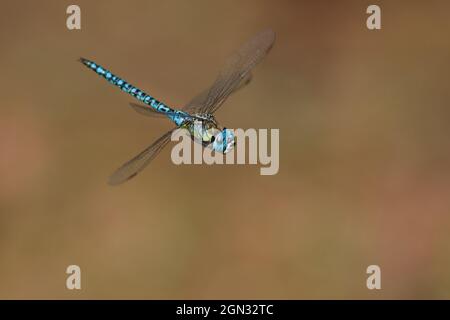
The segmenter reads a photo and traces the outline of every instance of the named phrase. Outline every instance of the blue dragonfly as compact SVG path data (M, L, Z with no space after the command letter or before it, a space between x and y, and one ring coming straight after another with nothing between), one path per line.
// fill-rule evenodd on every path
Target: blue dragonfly
M186 129L194 141L201 143L204 147L210 147L216 152L227 153L235 146L235 138L232 131L221 127L213 115L225 101L229 95L248 84L252 78L251 70L262 60L272 47L275 39L275 34L270 28L257 34L244 44L232 55L228 59L216 79L211 86L196 96L180 110L168 107L168 106L94 62L81 57L79 61L117 87L139 100L141 104L130 103L131 107L140 114L151 116L162 116L171 120L176 126L163 135L135 157L124 164L111 175L108 182L112 185L120 184L132 178L145 168L167 144L170 140L171 134L178 128ZM214 131L219 133L212 135Z

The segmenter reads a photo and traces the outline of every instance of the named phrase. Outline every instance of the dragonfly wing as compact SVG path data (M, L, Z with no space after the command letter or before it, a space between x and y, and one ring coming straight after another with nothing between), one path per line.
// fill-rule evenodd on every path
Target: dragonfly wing
M243 86L251 80L251 71L265 56L270 50L275 40L275 34L270 28L259 33L243 45L241 46L239 50L229 57L214 83L210 88L195 98L187 106L196 106L195 111L201 113L214 113L223 103L230 94Z
M239 82L239 84L230 94L235 92L241 89L250 83L253 77L252 73L250 72L248 72L244 78Z
M153 117L165 117L166 114L161 112L159 112L150 107L144 105L133 103L129 103L130 106L138 113L146 116Z
M193 98L189 103L184 106L182 110L191 114L195 114L195 113L199 112L206 103L211 88L208 88L208 89L202 92ZM252 79L252 74L250 71L240 82L239 84L230 94L235 92L241 89L247 85L248 84L249 84Z
M222 104L229 95L244 82L248 74L265 56L271 49L275 40L275 34L270 28L257 34L247 42L227 60L224 67L210 90L208 100L200 112L207 113L214 113Z
M208 87L208 89L202 92L196 96L187 104L182 108L182 110L191 114L195 114L196 113L205 105L208 95L210 89Z
M135 157L124 164L111 175L108 181L109 184L114 185L120 184L134 177L149 164L164 147L170 140L171 135L173 131L178 128L174 128L162 136L152 144Z

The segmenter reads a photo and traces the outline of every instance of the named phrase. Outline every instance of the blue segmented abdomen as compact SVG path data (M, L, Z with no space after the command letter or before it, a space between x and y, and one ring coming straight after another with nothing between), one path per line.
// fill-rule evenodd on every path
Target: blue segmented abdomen
M80 57L80 61L86 66L107 80L114 85L136 98L140 101L150 106L159 112L166 113L172 113L176 112L151 96L147 94L138 88L130 84L94 62ZM180 125L181 121L180 117L173 115L167 116L179 125Z

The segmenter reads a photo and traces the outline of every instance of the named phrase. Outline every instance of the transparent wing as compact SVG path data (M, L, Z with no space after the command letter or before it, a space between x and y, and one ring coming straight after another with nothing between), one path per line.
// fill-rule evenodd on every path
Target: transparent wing
M162 136L151 145L135 157L124 164L111 175L108 181L108 183L112 185L116 185L124 182L134 177L149 164L164 147L170 140L171 135L173 131L178 128L174 128Z
M251 82L253 76L251 72L248 72L245 77L241 80L239 84L231 93L233 93L241 89Z
M160 118L165 117L165 114L161 112L159 112L150 107L144 105L133 103L129 103L130 106L138 113L146 116L153 117L158 117Z
M129 103L130 106L138 113L146 116L159 118L168 116L173 115L180 115L180 111L168 112L159 112L152 108L148 106L140 104L133 103Z
M187 104L182 108L182 110L191 114L193 114L197 112L205 105L208 94L210 89L208 87L208 89L202 92L196 96Z
M223 103L230 94L243 86L251 80L251 69L257 65L262 60L272 47L275 40L275 34L270 28L259 33L243 45L239 50L229 57L219 75L211 87L197 96L185 106L185 110L190 112L207 113L214 113Z
M211 88L208 88L208 89L202 92L193 98L189 103L184 106L182 110L191 114L193 114L200 111L200 110L206 103L207 98ZM240 82L238 86L229 94L231 94L235 92L249 84L252 79L252 74L250 71Z

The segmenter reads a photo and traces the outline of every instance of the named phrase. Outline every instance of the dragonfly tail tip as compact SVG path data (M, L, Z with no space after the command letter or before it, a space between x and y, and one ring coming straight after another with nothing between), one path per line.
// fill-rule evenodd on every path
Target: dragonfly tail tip
M88 59L81 57L77 59L77 61L86 65L89 61L90 62Z

